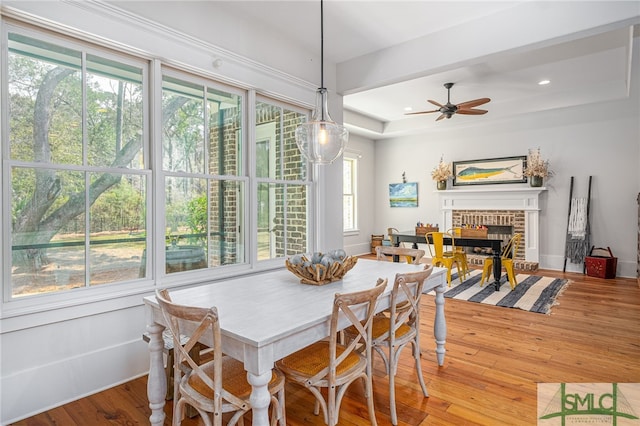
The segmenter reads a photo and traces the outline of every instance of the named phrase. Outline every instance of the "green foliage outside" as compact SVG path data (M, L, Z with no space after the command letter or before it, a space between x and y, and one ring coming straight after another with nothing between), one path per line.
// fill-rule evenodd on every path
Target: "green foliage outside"
M208 227L208 209L207 207L208 203L207 196L203 195L190 201L187 208L188 213L187 218L187 224L192 234L197 234L197 237L190 237L195 242L206 242L206 235Z

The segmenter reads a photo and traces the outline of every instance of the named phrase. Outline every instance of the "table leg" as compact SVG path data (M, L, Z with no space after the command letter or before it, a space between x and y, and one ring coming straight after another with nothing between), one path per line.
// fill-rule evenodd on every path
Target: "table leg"
M436 351L438 363L439 366L444 365L445 348L446 336L447 332L444 308L445 299L444 294L447 288L446 279L442 278L439 286L435 288L436 295L435 300L436 308L434 324L434 335L436 343Z
M501 273L501 257L499 254L493 256L493 272L495 281L493 284L495 288L495 291L499 291L500 287Z
M252 391L250 396L250 400L252 408L252 426L269 426L269 421L268 410L271 399L268 389L268 383L270 382L273 372L269 371L259 375L247 372L247 377L248 381L252 386Z
M164 409L167 385L166 380L163 358L164 341L162 335L165 327L156 323L152 323L147 326L147 330L149 334L150 367L149 371L147 389L149 404L152 412L149 418L151 425L156 425L163 426L165 417Z

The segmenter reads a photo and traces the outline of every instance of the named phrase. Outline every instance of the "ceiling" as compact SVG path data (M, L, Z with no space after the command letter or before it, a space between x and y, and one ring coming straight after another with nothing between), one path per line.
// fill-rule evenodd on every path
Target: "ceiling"
M629 96L629 30L625 28L572 41L536 49L493 56L473 65L454 68L429 75L355 93L344 97L344 109L377 119L383 123L383 131L371 131L363 127L350 126L350 131L378 139L420 132L437 127L471 125L538 111L571 107L585 104L611 101ZM444 105L447 101L446 81L455 83L450 92L450 99L453 104L486 97L492 101L476 108L489 111L484 115L455 115L449 120L434 121L440 116L440 112L421 115L406 115L406 108L411 108L411 112L430 111L437 109L428 99ZM548 80L550 84L543 85L537 84L543 80ZM345 122L353 115L346 113Z
M586 27L569 36L531 42L533 32L543 34L544 25L528 22L528 17L520 13L532 5L548 13L548 24L569 27L573 19L561 20L554 11L557 6L568 16L585 10L593 1L574 1L564 2L514 0L492 1L444 1L324 0L324 62L337 64L337 88L343 92L344 122L351 132L375 139L382 139L447 127L472 125L532 112L621 99L629 96L633 39L630 35L640 22L640 0L621 1L631 18L590 29ZM236 1L157 2L164 7L150 8L145 1L109 1L117 6L165 23L200 38L211 36L212 42L224 46L225 39L212 29L201 28L188 14L206 16L224 13L225 21L219 25L223 31L236 29L234 36L243 37L242 26L261 29L272 41L280 38L306 52L319 52L320 4L317 0L280 1L268 0ZM432 48L411 50L412 54L427 60L438 57L439 63L368 82L364 87L339 87L354 69L367 79L357 62L375 61L376 68L401 68L408 59L399 55L403 48L426 38L441 41L437 44L414 44ZM444 104L447 100L447 92L443 85L448 82L456 83L451 90L451 100L454 104L487 96L492 101L478 108L489 110L484 116L455 115L449 120L434 121L440 113L406 116L405 107L411 107L415 111L435 109L428 99ZM488 45L506 45L513 41L508 48L486 49ZM542 87L536 83L547 78L551 83ZM231 27L223 28L225 22L234 22ZM246 43L266 42L248 39Z

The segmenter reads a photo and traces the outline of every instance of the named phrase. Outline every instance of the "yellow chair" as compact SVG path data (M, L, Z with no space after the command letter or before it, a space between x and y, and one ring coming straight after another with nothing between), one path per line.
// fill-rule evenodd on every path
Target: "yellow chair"
M445 251L446 254L452 254L456 257L462 271L463 276L462 277L463 280L466 279L469 273L468 261L465 249L462 247L455 247L455 251ZM447 231L450 234L457 238L461 236L461 228L453 228Z
M501 264L507 273L507 276L512 290L516 287L517 283L515 277L513 257L514 258L518 250L521 239L521 234L517 233L511 239L503 249L501 256ZM492 273L493 261L493 257L488 257L484 259L483 267L483 271L480 283L481 287L486 279L488 281Z
M321 406L324 416L324 422L329 426L337 426L340 407L344 395L351 383L359 378L363 380L371 425L377 425L375 414L372 387L372 351L371 340L373 319L378 298L386 287L387 279L378 279L375 287L366 290L335 295L330 323L330 334L328 339L310 345L278 361L276 365L285 375L289 379L309 389L316 399L314 414L318 415ZM354 339L347 344L339 344L340 325L346 322L349 326L353 326L357 331ZM365 318L362 322L358 319L357 312L364 313ZM326 392L321 391L326 387Z
M458 271L458 276L462 278L460 266L460 262L457 257L453 254L455 251L455 239L451 234L442 232L430 232L425 235L428 244L427 244L431 257L432 266L441 266L447 268L447 280L449 287L451 284L451 271L454 263L455 263ZM446 253L444 249L444 237L450 238L452 242L451 249Z

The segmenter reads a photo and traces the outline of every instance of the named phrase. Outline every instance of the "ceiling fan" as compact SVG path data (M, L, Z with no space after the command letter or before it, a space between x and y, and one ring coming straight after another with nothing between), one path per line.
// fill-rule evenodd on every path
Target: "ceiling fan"
M440 112L441 114L436 120L436 122L444 118L450 119L454 114L481 115L487 113L487 110L477 109L472 109L475 107L490 102L490 98L482 98L465 102L455 105L450 102L450 90L454 83L445 83L444 86L448 92L447 104L443 105L433 100L428 100L430 103L435 105L440 108L434 110L417 112L406 113L406 115L424 114L429 113Z

